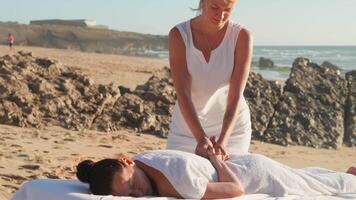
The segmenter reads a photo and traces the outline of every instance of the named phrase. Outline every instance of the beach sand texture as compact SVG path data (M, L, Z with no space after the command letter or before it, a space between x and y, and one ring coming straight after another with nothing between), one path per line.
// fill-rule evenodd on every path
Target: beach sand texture
M107 157L113 157L118 154L123 153L129 155L133 155L146 150L161 149L165 147L166 140L152 135L139 134L126 130L108 133L88 130L80 131L72 131L57 127L47 127L42 130L0 125L0 199L9 199L24 181L39 178L75 178L75 167L78 162L85 159L91 159L96 160ZM159 59L134 57L132 56L110 55L78 52L78 51L28 47L15 47L15 51L23 50L32 52L37 57L47 57L55 59L66 65L78 68L89 76L97 83L108 84L113 82L115 86L122 85L134 89L138 84L142 84L157 70L168 65L168 61ZM351 165L356 165L356 152L354 148L343 147L338 150L316 149L298 146L285 147L256 141L252 141L251 152L263 154L281 162L297 168L312 166L317 166L335 170L344 171ZM0 57L9 53L7 46L0 46Z

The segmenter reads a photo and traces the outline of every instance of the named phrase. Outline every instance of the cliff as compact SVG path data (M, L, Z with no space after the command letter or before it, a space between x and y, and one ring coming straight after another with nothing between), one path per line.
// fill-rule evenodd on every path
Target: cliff
M163 36L111 30L100 29L84 27L78 27L62 25L28 25L13 23L6 23L0 22L0 44L6 44L7 40L6 38L8 33L14 34L15 38L15 45L44 47L66 49L73 49L87 52L91 52L115 54L128 54L139 51L148 50L158 51L167 49L167 36Z

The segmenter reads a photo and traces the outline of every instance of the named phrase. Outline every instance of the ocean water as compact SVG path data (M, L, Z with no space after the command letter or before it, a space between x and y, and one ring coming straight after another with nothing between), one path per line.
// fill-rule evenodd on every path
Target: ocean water
M342 77L347 72L352 70L356 70L356 46L256 46L254 49L252 71L262 74L262 76L268 79L286 79L289 77L290 69L292 66L294 59L298 57L304 57L309 59L313 62L321 65L324 61L328 61L340 68ZM257 63L260 57L264 57L269 58L273 60L275 65L280 67L274 70L262 69L257 67Z
M289 77L290 69L295 58L300 57L304 57L309 59L313 62L321 65L323 61L328 61L339 67L341 70L341 74L343 77L345 73L352 70L356 70L356 46L255 46L254 49L253 56L252 71L261 74L265 78L271 80L284 80ZM263 69L258 67L257 64L260 57L263 57L272 59L277 67L272 69ZM158 57L164 59L168 59L168 51L146 51L141 54L144 55Z

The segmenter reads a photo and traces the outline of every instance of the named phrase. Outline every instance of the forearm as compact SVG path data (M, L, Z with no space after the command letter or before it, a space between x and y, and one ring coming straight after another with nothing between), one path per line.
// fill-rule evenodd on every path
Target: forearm
M197 142L201 140L203 139L201 138L207 137L202 127L198 118L197 114L190 96L186 95L187 94L182 94L178 100L178 104L184 119L191 131L195 138Z
M221 132L217 142L218 143L224 145L225 147L227 143L236 124L238 118L240 107L240 97L236 96L238 97L235 97L230 101L228 103L224 117Z
M240 182L238 178L229 167L225 162L225 161L218 159L211 159L211 162L216 170L218 174L219 182L232 182L236 183L240 185Z
M228 140L236 123L238 116L239 112L240 104L246 84L248 80L252 58L253 46L253 41L252 36L248 30L242 29L239 34L238 39L236 44L234 69L233 70L229 85L230 85L229 89L226 112L224 118L222 130L219 137L218 143L227 145L225 144Z
M192 101L191 96L191 82L192 82L190 74L188 70L186 59L186 50L184 42L179 31L177 26L170 31L169 36L169 61L171 69L171 74L173 81L174 87L176 91L178 103L181 112L186 123L190 129L195 138L199 141L206 136L205 134L199 120Z

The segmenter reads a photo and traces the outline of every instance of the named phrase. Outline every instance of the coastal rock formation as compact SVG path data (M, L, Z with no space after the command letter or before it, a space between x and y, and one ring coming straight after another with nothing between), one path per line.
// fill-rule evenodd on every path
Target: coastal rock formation
M122 95L115 104L113 108L107 108L103 113L103 115L97 118L94 124L95 129L109 131L119 130L123 127L132 129L138 132L142 132L157 135L162 137L166 137L168 133L168 128L174 103L175 103L176 96L169 70L170 69L166 68L153 75L145 84L137 86L135 90L131 91L127 88L120 86L120 91ZM274 112L274 106L278 103L282 89L280 85L273 81L266 81L261 75L251 72L244 94L250 106L251 112L253 135L253 139L267 140L263 134L266 129L270 119Z
M345 133L344 142L350 146L352 146L356 147L356 71L354 70L349 72L344 76L346 76L348 91L346 102L345 123Z
M270 68L274 67L274 63L271 59L262 57L260 57L258 62L258 66L262 68Z
M104 131L114 131L122 129L130 129L134 132L153 134L162 137L167 137L172 110L176 99L176 95L170 75L170 70L166 68L156 72L145 84L139 85L133 91L123 86L115 88L111 85L97 85L87 76L73 68L64 66L58 61L46 58L36 58L29 52L19 52L17 55L0 57L0 123L24 127L34 127L39 128L51 125L55 125L74 130L93 129ZM253 139L284 145L292 144L309 146L317 148L339 148L343 141L351 146L356 146L356 86L356 71L346 73L346 80L340 77L340 72L338 67L326 62L320 66L304 58L298 58L294 62L290 77L286 82L282 92L282 86L276 82L264 80L261 75L251 72L246 87L244 94L251 110L252 132Z
M281 97L282 91L282 87L274 81L268 81L263 78L260 74L256 74L253 72L251 72L244 92L244 95L248 103L251 112L252 130L252 139L258 139L264 141L270 140L270 138L265 138L264 132L266 130L270 120L273 115L275 110L274 107L279 101Z
M169 68L165 68L158 72L149 79L145 84L137 86L135 90L132 92L121 86L121 90L126 92L119 99L112 108L107 108L103 113L96 121L94 125L96 129L108 131L118 130L122 127L129 128L139 132L154 134L162 137L166 137L168 133L168 128L173 107L176 98L172 80L170 76Z
M311 62L305 58L297 58L294 62L290 76L286 83L281 101L277 104L275 113L265 133L269 138L268 142L271 142L283 145L293 144L302 145L318 148L318 147L327 148L337 148L342 145L344 129L344 107L347 90L346 85L346 81L340 77L340 71L333 67L327 66L320 66Z
M323 67L330 68L334 70L335 71L340 71L340 67L337 66L333 64L328 61L324 61L321 65Z
M58 125L67 128L77 130L90 127L95 118L100 115L105 106L109 106L116 101L120 93L110 86L98 85L94 85L92 80L87 76L72 68L64 67L60 62L45 58L34 58L31 53L19 52L20 53L12 56L7 55L0 58L0 123L5 124L23 127L36 127L38 128L49 125Z

